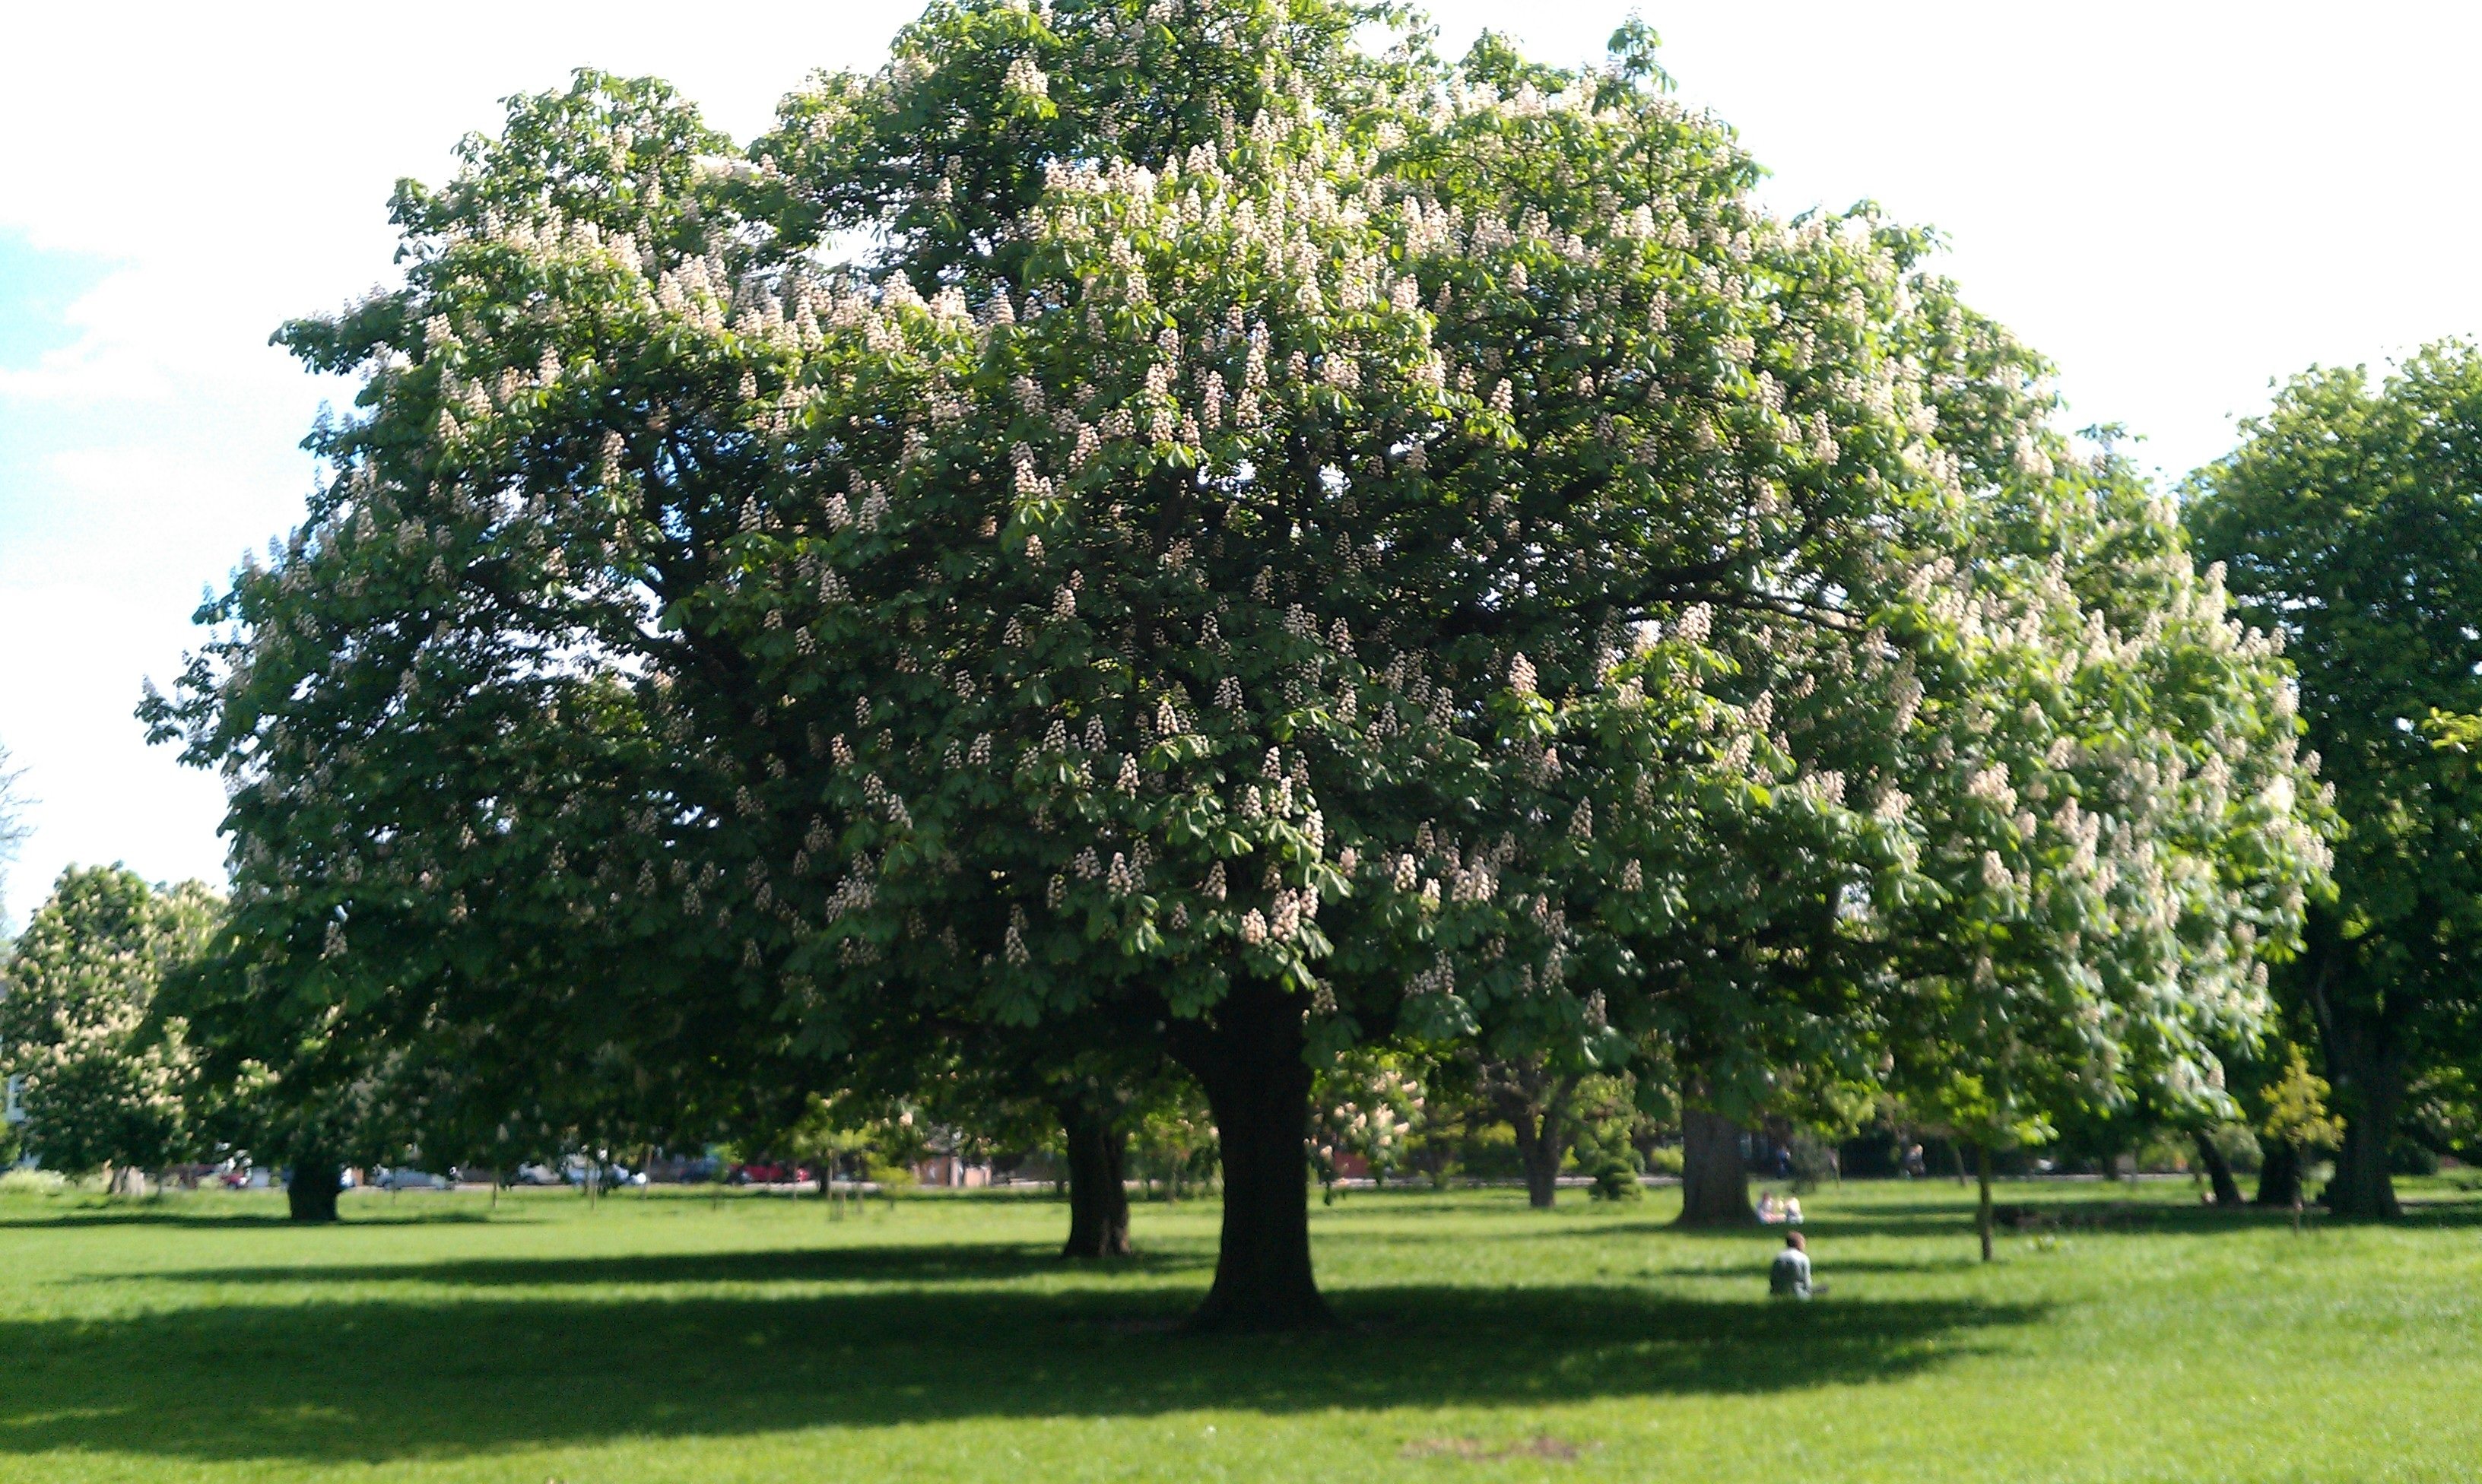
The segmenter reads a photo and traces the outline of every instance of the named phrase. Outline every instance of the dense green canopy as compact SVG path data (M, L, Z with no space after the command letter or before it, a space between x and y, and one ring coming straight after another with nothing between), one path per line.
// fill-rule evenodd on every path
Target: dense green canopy
M2344 827L2337 846L2334 898L2312 914L2306 953L2286 985L2318 1035L2347 1131L2332 1197L2340 1212L2394 1214L2390 1155L2410 1080L2444 1066L2472 1068L2482 1031L2482 856L2475 844L2469 718L2482 712L2482 511L2473 493L2482 471L2482 359L2469 345L2429 348L2376 386L2362 370L2312 370L2286 386L2266 417L2250 422L2238 451L2195 476L2190 519L2203 550L2225 561L2250 619L2288 635L2308 727Z

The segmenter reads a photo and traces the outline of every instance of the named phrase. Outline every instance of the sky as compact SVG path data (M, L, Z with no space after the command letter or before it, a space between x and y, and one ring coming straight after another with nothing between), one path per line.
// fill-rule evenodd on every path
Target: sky
M397 177L444 178L457 138L495 123L505 95L559 86L577 65L666 76L736 138L763 130L778 98L815 66L871 66L919 0L707 5L436 0L416 10L337 5L21 7L0 64L0 744L13 754L34 829L0 893L0 932L21 922L65 865L122 861L153 879L222 878L221 787L146 743L131 714L145 679L177 672L202 592L296 521L314 470L297 446L322 401L349 402L352 388L304 376L266 339L285 318L334 309L392 272L384 201ZM1658 30L1682 96L1727 119L1771 174L1762 194L1782 212L1875 199L1897 219L1940 227L1967 298L2060 363L2069 428L2116 421L2142 437L2137 456L2172 478L2222 453L2279 378L2316 363L2381 365L2429 339L2482 331L2482 195L2469 188L2482 135L2482 95L2466 71L2482 47L2482 7L2442 4L1908 3L1904 0L1537 0L1523 7L1442 0L1430 7L1451 49L1492 24L1547 62L1586 61L1633 9Z

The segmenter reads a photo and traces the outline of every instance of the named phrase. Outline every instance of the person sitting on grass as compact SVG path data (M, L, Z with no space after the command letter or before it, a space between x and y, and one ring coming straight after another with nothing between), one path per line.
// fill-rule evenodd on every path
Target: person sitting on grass
M1783 1249L1775 1256L1770 1270L1770 1292L1773 1297L1808 1300L1814 1295L1810 1264L1806 1249L1806 1239L1801 1232L1786 1232Z

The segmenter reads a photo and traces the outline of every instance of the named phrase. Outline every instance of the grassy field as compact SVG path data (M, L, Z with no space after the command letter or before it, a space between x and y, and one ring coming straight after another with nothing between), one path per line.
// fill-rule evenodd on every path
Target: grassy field
M1672 1233L1669 1201L1531 1213L1514 1192L1359 1195L1313 1216L1320 1274L1347 1326L1315 1338L1198 1339L1172 1328L1207 1282L1216 1215L1211 1202L1139 1208L1140 1260L1114 1271L1065 1268L1052 1258L1066 1208L1029 1198L919 1197L845 1221L781 1197L519 1195L350 1195L340 1227L289 1229L276 1196L200 1195L116 1205L80 1195L0 1197L0 1479L561 1481L911 1479L1101 1480L1592 1479L1770 1480L2467 1480L2482 1469L2482 1205L2435 1185L2401 1228L2310 1227L2200 1212L2188 1185L2011 1187L2003 1197L2055 1208L2055 1231L2005 1238L1995 1265L1974 1263L1968 1191L1934 1182L1849 1186L1808 1201L1823 1300L1770 1305L1761 1276L1771 1237Z

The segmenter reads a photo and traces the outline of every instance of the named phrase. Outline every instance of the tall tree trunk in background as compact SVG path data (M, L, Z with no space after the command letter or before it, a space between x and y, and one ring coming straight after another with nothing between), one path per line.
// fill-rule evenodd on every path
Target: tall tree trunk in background
M342 1173L341 1161L330 1151L309 1141L296 1147L286 1187L289 1219L298 1223L327 1223L338 1220L338 1198Z
M2391 1146L2405 1092L2407 1055L2397 1028L2385 1012L2329 993L2335 975L2323 970L2311 979L2310 994L2334 1097L2334 1110L2344 1124L2344 1135L2324 1198L2334 1216L2392 1219L2401 1215L2390 1168Z
M2195 1129L2192 1133L2194 1148L2201 1167L2208 1176L2212 1194L2212 1205L2222 1209L2235 1209L2245 1204L2231 1167L2208 1131Z
M1503 1113L1511 1125L1523 1169L1530 1207L1548 1210L1555 1205L1559 1170L1567 1155L1569 1137L1566 1113L1581 1077L1574 1074L1555 1076L1525 1071L1499 1094Z
M1084 1099L1070 1098L1058 1105L1068 1155L1070 1229L1061 1256L1072 1259L1125 1258L1131 1254L1129 1208L1125 1184L1126 1133L1116 1127L1107 1113Z
M1981 1261L1987 1264L1994 1260L1994 1219L1991 1155L1988 1144L1977 1142L1975 1146L1975 1163L1978 1186L1977 1227Z
M1264 982L1238 976L1206 1022L1175 1021L1171 1026L1173 1054L1203 1088L1219 1133L1224 1192L1221 1242L1213 1287L1189 1322L1193 1329L1238 1331L1320 1329L1333 1322L1313 1280L1307 1235L1307 1139L1312 1074L1307 1062L1301 1000Z
M1559 1160L1551 1142L1549 1126L1552 1120L1530 1109L1519 1109L1510 1116L1530 1207L1540 1210L1552 1208L1556 1200L1556 1182Z
M2335 1079L2344 1121L2344 1137L2324 1197L2331 1212L2337 1216L2392 1219L2403 1214L2392 1184L2391 1144L2404 1093L2402 1069L2387 1061L2372 1059Z
M1756 1225L1756 1216L1750 1198L1748 1173L1741 1153L1741 1129L1729 1119L1705 1109L1684 1107L1682 1117L1683 1138L1682 1203L1678 1223L1691 1226Z
M2299 1202L2301 1195L2301 1163L2296 1149L2289 1143L2270 1139L2266 1145L2254 1204L2262 1209L2289 1210Z

